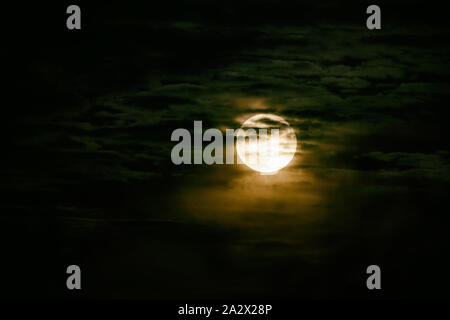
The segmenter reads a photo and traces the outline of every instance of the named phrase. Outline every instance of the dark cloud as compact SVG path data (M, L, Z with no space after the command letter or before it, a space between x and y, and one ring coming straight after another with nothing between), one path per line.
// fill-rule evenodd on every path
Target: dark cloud
M448 181L450 178L450 162L448 156L443 156L447 153L436 153L432 154L414 153L392 152L393 153L372 152L365 155L367 158L375 161L375 165L381 170L384 175L401 176L406 176L419 179L425 178Z

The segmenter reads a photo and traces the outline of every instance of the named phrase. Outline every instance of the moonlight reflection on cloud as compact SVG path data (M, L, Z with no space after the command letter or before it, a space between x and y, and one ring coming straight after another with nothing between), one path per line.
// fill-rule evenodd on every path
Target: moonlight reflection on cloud
M297 146L297 139L294 131L284 119L276 115L270 114L258 114L246 120L238 131L236 146L238 156L240 162L245 164L252 169L263 174L276 174L282 168L289 164L295 154Z

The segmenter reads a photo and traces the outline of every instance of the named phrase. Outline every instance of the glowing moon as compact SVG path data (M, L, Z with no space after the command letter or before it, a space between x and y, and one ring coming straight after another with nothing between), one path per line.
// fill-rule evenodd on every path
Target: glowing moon
M246 120L236 134L237 139L236 146L238 157L238 161L245 164L253 170L258 171L262 174L275 174L280 169L289 164L295 154L297 146L297 141L295 132L283 118L272 114L258 114Z

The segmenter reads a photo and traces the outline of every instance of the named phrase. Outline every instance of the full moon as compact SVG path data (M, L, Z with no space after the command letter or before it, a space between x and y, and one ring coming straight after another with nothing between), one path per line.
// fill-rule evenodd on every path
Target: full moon
M295 154L297 146L297 141L295 132L283 118L272 114L258 114L246 120L238 131L237 136L236 148L238 156L238 160L254 170L264 174L276 174L282 168L289 164Z

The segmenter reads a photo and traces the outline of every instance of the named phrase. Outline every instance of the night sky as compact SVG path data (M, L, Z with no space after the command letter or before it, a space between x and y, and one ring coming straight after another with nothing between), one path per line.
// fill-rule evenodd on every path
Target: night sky
M167 299L214 298L370 298L449 297L449 233L450 141L449 113L450 86L450 30L443 9L429 1L378 1L382 14L382 30L367 30L365 9L372 2L350 1L192 1L125 1L108 4L77 2L82 12L82 30L67 31L65 8L72 3L5 6L2 10L3 56L2 78L7 82L2 104L1 203L0 222L2 297L57 297ZM299 143L294 160L276 175L263 176L243 165L173 165L170 159L172 130L179 128L193 129L193 120L202 120L204 128L238 128L251 115L268 112L285 118L295 130ZM82 271L82 291L70 292L65 287L67 265L78 264ZM382 291L369 291L366 287L366 267L374 263L382 267Z

